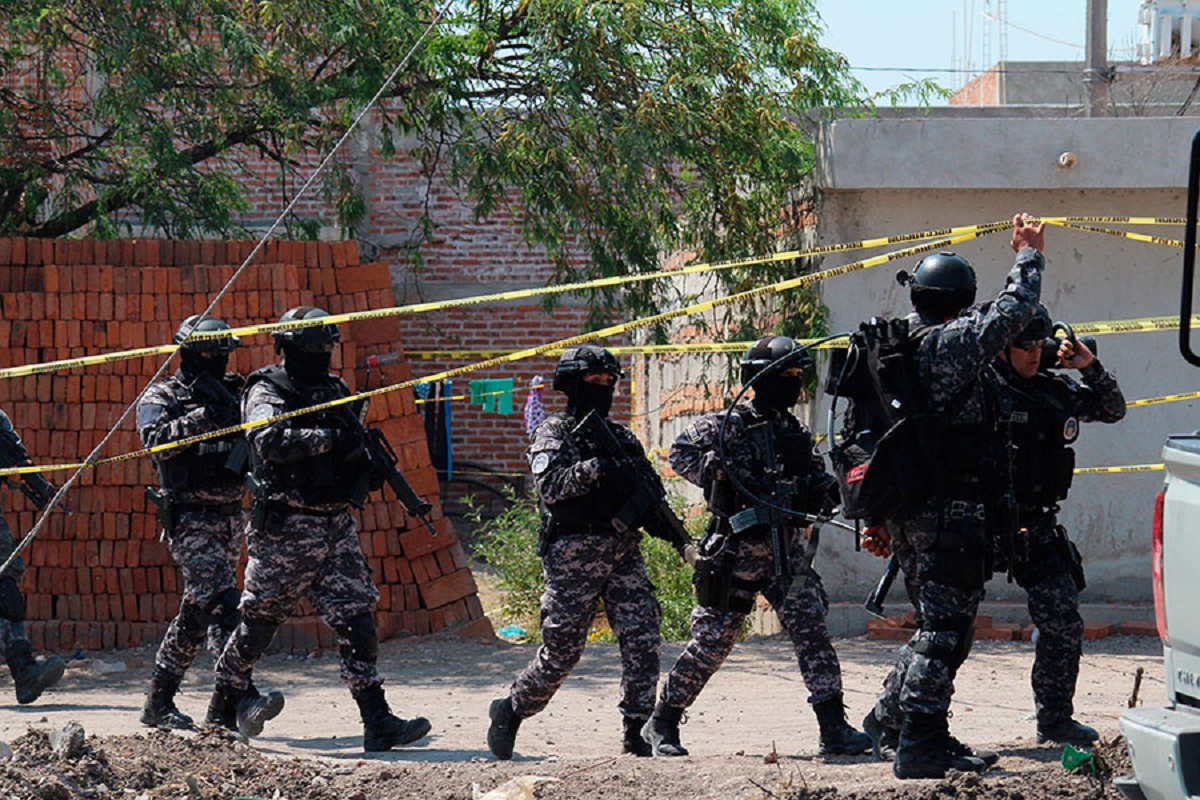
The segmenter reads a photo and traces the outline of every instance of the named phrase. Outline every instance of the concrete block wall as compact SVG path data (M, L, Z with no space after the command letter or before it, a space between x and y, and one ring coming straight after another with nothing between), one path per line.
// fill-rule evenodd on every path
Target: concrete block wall
M254 242L194 241L112 241L0 239L1 368L170 342L181 319L202 310L253 248ZM127 647L158 639L177 610L182 584L141 488L157 480L148 458L137 458L87 470L66 499L74 514L56 512L24 555L28 565L22 584L28 607L28 631L36 647L58 651ZM490 635L467 561L451 524L441 515L437 477L428 458L423 425L410 389L375 397L368 420L382 427L400 456L400 466L418 493L435 503L433 537L390 496L376 493L358 515L361 541L381 591L377 620L384 639L404 631L416 635L445 631ZM157 357L114 361L95 366L0 381L0 407L8 411L37 464L75 463L88 454L136 397L161 361ZM344 242L268 242L215 312L234 326L275 321L289 307L310 303L337 313L396 305L387 264L361 264L356 244ZM389 317L346 324L333 363L353 388L364 385L366 356L401 350L400 323ZM337 645L305 602L275 639L275 648L299 653ZM230 368L245 374L276 359L269 335L255 335L234 354ZM33 526L38 515L15 489L5 499L6 516L18 540ZM101 458L140 449L131 415L100 454ZM412 376L404 360L382 367L385 380L399 384ZM48 479L61 484L70 472L47 472Z

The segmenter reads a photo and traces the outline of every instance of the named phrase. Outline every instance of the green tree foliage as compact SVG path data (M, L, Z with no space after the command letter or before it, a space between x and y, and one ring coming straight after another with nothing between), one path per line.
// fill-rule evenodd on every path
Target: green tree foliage
M818 43L819 19L810 0L451 0L446 14L416 51L380 106L377 144L385 154L401 146L411 149L430 175L443 167L473 200L480 218L515 203L528 241L552 256L562 281L658 269L660 254L687 247L706 260L768 251L786 226L789 195L813 165L812 110L854 104L860 92L843 58ZM119 220L131 220L173 236L234 232L246 205L240 173L250 156L266 157L291 170L323 154L427 28L438 6L411 0L8 0L0 5L0 218L0 235L60 236L84 229L91 235L119 232ZM349 228L362 218L353 181L334 173L322 188ZM635 314L659 306L665 289L637 283L618 302ZM615 294L594 297L597 309L617 302Z

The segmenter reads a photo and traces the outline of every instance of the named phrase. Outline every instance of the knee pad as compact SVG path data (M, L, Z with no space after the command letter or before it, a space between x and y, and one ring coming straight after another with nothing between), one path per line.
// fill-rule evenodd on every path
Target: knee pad
M918 633L912 648L914 653L921 654L948 664L952 664L959 649L960 641L960 635L954 631L927 631L923 630Z
M232 633L237 627L240 621L239 608L241 594L236 588L229 588L210 603L206 609L210 617L210 624L214 623L225 631Z
M187 639L198 642L203 642L205 638L207 629L212 620L212 615L205 609L186 599L181 605L178 617L180 630Z
M913 651L945 662L952 671L957 669L966 658L973 640L974 620L969 618L960 626L949 626L940 630L920 630L913 645Z
M367 663L376 663L378 655L378 636L373 614L368 613L357 616L344 625L339 627L337 631L342 638L347 641L339 646L339 651L344 657Z
M25 618L25 604L16 581L9 577L0 578L0 617L15 623L22 623Z
M271 642L278 627L278 623L272 620L243 616L234 634L237 648L240 655L248 661L254 662L264 653Z

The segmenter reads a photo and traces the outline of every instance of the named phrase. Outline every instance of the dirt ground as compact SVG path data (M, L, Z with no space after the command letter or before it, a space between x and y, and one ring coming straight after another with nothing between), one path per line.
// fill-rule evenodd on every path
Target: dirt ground
M953 775L945 781L896 781L887 766L864 757L823 759L816 756L817 728L787 642L758 636L740 645L691 710L681 735L691 757L642 759L620 755L619 662L614 645L594 644L546 712L523 723L513 762L494 762L486 748L487 707L535 652L533 646L437 637L384 643L380 659L391 705L401 715L425 714L433 723L433 733L418 746L371 756L363 755L357 710L340 681L333 653L305 659L269 655L258 668L257 683L286 693L287 707L248 747L212 733L151 732L136 721L154 652L149 648L102 654L71 667L62 682L32 707L0 707L0 737L15 753L0 762L0 799L65 800L69 798L339 800L408 798L451 800L497 789L516 776L536 775L559 779L539 785L532 796L543 798L786 798L793 800L848 798L1023 800L1118 796L1104 779L1066 772L1060 765L1061 748L1037 747L1028 679L1033 649L1022 642L979 642L959 676L951 729L964 741L1000 750L1002 762L985 776ZM1115 637L1087 643L1077 699L1078 718L1102 730L1102 775L1126 773L1129 764L1117 734L1117 720L1131 692L1137 667L1146 668L1140 696L1147 705L1162 702L1161 650L1156 638ZM855 638L839 641L851 721L857 724L869 707L894 654L896 644ZM189 674L178 700L182 710L201 719L207 704L211 662L203 660ZM664 671L680 650L679 643L664 647ZM69 722L78 722L87 736L64 736ZM0 686L11 704L7 678L0 670ZM121 663L124 672L104 671Z

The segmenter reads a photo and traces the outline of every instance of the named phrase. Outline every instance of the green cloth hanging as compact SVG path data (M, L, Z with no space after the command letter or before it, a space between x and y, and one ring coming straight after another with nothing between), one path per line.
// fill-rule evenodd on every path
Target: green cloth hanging
M514 379L483 379L470 381L471 405L481 405L484 411L502 414L511 414L514 410L513 400Z

